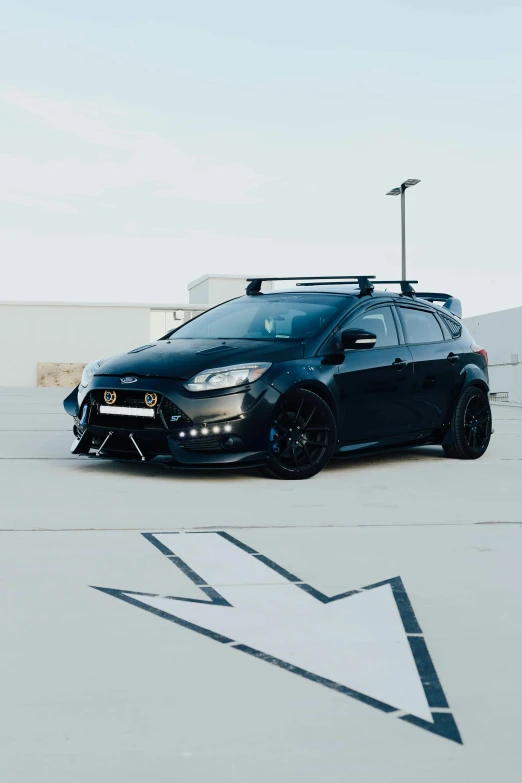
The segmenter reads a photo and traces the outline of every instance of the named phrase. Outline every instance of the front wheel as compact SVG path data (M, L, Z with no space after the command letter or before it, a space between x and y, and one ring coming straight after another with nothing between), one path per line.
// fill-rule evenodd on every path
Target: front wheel
M277 478L294 480L310 478L322 470L329 461L335 448L337 438L335 418L328 404L318 395L308 390L297 389L282 396L276 407L269 435L269 455L266 467L270 475Z
M451 421L451 431L455 437L453 443L443 446L445 454L450 458L463 459L476 459L482 456L488 447L492 430L492 419L488 395L481 388L472 386L464 389L457 402Z

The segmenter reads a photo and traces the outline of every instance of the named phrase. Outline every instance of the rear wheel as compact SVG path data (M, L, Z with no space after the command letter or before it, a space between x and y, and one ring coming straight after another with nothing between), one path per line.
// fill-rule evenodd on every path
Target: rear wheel
M488 395L482 388L472 386L465 388L458 400L451 421L451 430L454 436L453 444L443 445L444 453L450 458L463 459L476 459L481 457L487 450L491 436L492 424L491 412Z
M309 478L317 474L329 461L335 448L336 440L336 424L331 409L321 397L309 390L297 389L283 396L276 407L269 437L269 455L266 467L270 475L279 478L292 480Z

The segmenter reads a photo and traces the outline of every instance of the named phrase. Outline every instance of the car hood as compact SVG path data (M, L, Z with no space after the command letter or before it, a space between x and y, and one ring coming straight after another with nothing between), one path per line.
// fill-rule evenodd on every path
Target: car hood
M205 369L259 361L276 362L286 361L304 357L304 347L302 343L293 341L287 342L239 339L180 339L162 340L104 361L97 376L129 375L133 374L139 377L152 377L173 378L186 380Z

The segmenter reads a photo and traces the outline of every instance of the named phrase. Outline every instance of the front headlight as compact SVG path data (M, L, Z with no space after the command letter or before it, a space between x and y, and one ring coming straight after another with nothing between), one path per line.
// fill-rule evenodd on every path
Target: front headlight
M272 363L264 362L252 364L244 364L206 370L194 376L191 380L184 384L185 388L193 392L208 391L233 387L258 380L270 367Z
M81 386L87 387L91 381L94 375L98 370L103 362L103 360L98 360L90 363L84 368L81 379Z

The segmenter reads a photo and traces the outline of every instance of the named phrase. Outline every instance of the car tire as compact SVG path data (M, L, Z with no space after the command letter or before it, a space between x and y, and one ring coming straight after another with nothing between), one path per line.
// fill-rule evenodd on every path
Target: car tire
M453 443L442 445L446 456L455 459L478 459L484 454L488 447L490 441L492 429L492 420L489 399L487 393L479 387L471 386L465 388L457 401L451 420L450 431L453 435Z
M337 431L335 418L328 404L318 395L308 390L298 388L282 396L275 408L272 424L269 435L268 460L265 468L269 475L278 479L297 480L310 478L320 472L329 461L335 449L337 440Z

